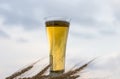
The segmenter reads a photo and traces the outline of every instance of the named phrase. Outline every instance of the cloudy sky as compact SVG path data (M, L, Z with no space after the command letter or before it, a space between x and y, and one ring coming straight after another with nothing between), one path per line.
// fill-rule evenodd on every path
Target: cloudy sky
M78 63L83 60L89 60L96 57L100 57L97 60L92 63L88 69L88 71L84 74L83 78L101 78L101 77L105 79L120 79L119 73L120 73L120 40L120 1L118 0L0 0L0 64L0 79L4 79L7 76L24 66L40 58L49 56L49 49L47 37L44 22L44 17L53 16L58 16L69 17L71 18L69 35L68 38L66 56L66 60L74 65L74 64Z

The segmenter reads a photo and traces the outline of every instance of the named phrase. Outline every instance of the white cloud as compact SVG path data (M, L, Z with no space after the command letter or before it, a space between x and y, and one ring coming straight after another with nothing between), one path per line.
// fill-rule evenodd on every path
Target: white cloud
M12 9L10 5L6 3L2 3L0 6L0 9L3 9L7 11L11 11Z

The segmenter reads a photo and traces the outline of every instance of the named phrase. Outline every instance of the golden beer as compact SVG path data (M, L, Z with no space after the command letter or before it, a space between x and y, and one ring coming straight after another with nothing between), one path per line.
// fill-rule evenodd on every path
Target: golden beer
M46 24L46 28L49 41L50 45L50 65L51 63L50 72L53 73L63 73L65 68L65 59L66 45L67 39L69 28L69 22L65 21L57 20L53 20L51 21L47 21Z

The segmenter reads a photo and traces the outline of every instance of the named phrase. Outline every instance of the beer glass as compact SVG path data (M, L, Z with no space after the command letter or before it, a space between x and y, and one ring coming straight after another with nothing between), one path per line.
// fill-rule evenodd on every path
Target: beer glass
M65 70L65 59L66 45L68 34L69 28L70 22L69 24L70 19L69 18L61 17L50 17L46 18L45 22L47 34L49 42L50 48L50 54L49 52L50 58L50 75L57 75L63 73Z

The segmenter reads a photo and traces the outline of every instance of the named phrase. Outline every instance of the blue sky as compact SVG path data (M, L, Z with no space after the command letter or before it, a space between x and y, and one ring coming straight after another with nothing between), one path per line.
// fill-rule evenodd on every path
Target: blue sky
M94 78L95 74L97 78L101 75L106 76L111 78L109 79L119 79L120 77L119 75L120 71L119 64L120 66L120 41L119 43L120 37L120 1L118 0L40 0L0 0L0 63L1 61L0 70L0 75L1 79L3 79L7 76L19 69L28 63L34 62L36 60L43 57L48 57L49 55L49 49L47 37L44 22L44 17L51 16L62 16L69 17L71 18L69 35L68 38L66 56L67 62L69 62L73 64L79 63L79 60L89 60L96 57L100 57L93 63L92 63L88 70L89 73L84 73L83 78L85 74L89 78Z

